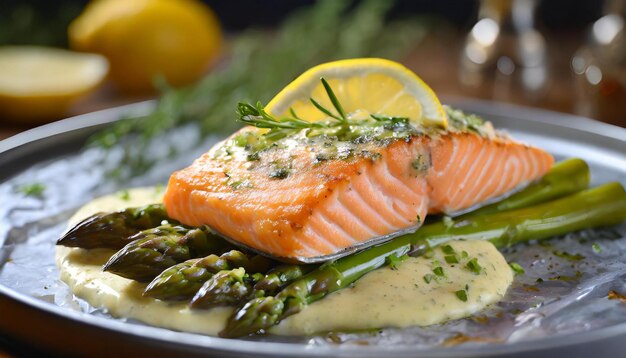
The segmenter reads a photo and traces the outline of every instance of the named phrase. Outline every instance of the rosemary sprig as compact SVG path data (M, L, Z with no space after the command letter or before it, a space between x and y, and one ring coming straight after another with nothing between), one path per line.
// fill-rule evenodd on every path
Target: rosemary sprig
M323 113L335 120L325 121L308 121L303 119L298 116L293 108L288 109L292 117L286 117L278 119L267 113L260 101L257 101L256 106L241 102L238 105L237 112L239 116L239 121L260 128L270 129L271 130L263 135L270 141L275 141L308 128L325 128L344 127L344 131L349 130L349 124L348 119L339 101L330 86L324 78L320 79L332 104L340 115L335 115L312 98L309 98L312 104Z
M310 102L319 110L325 114L330 117L341 121L343 119L332 113L327 109L320 105L317 101L312 98L310 98Z
M340 116L335 115L312 98L309 98L312 104L319 110L331 118L338 121L309 121L302 119L298 116L293 108L288 109L292 117L286 117L278 119L266 112L260 101L257 101L256 106L241 102L238 105L237 111L240 121L259 128L278 129L299 130L309 128L328 128L340 126L347 126L350 124L344 110L331 87L325 79L321 77L321 81L328 97Z
M350 121L337 97L331 87L325 79L321 78L321 82L329 99L338 113L338 115L334 114L313 98L309 98L310 102L321 112L327 115L329 119L318 121L308 121L303 119L298 116L293 108L288 109L292 117L275 118L265 110L260 101L257 101L256 106L247 103L239 102L237 112L239 116L239 121L260 128L270 129L271 130L263 135L268 139L274 141L296 133L304 129L319 128L331 129L336 128L340 129L335 135L343 133L349 132L352 126L368 126L370 127L381 126L392 128L399 124L404 126L408 124L409 119L405 117L397 117L378 114L369 114L374 121L370 121L361 119L354 121Z
M310 98L311 103L318 109L330 117L334 118L347 124L347 117L343 108L337 98L332 89L328 83L324 78L320 78L322 84L331 102L337 111L339 116L333 114L327 109L322 106L316 101L312 98Z
M280 119L275 118L266 112L260 101L258 101L255 106L245 103L239 102L237 111L239 115L239 120L247 124L260 128L277 129L275 128L292 129L300 129L324 126L319 122L311 122L303 120L296 116L294 111L291 108L293 118L288 117Z

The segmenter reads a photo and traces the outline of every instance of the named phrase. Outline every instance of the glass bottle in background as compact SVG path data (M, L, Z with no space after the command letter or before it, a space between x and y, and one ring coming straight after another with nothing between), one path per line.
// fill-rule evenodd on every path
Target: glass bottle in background
M531 103L537 102L546 87L548 78L546 46L544 37L535 28L535 11L538 0L481 0L478 19L467 36L461 55L459 76L462 84L481 92L482 96L498 100Z
M575 110L579 113L603 121L626 126L626 30L625 26L626 10L626 0L610 0L605 3L604 15L593 24L589 32L586 44L579 49L572 58L571 65L576 83L577 100Z

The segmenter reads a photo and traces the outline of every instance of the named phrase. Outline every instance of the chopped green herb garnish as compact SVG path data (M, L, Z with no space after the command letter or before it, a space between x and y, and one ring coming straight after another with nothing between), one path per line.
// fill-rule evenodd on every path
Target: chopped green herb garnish
M399 123L408 122L410 118L406 117L402 117L390 116L378 114L370 114L370 117L380 122L386 122Z
M250 182L249 180L237 180L227 184L234 190L236 190L244 188L252 188L253 186Z
M446 255L444 258L446 262L446 263L451 264L457 264L459 263L458 256L455 254L451 254L453 255Z
M422 173L428 170L431 166L430 161L427 157L421 154L417 154L419 155L411 162L411 167L418 172Z
M454 254L455 252L454 248L451 245L447 244L442 246L442 251L446 254Z
M592 243L592 248L595 253L600 253L602 252L602 248L596 243L594 243L593 245Z
M466 268L475 274L477 274L477 275L481 273L483 269L481 265L478 262L477 258L471 258L473 259L469 260L465 266Z
M399 257L395 254L391 254L393 255L387 256L386 261L392 270L396 270L398 269L398 265L408 257L406 254Z
M541 278L537 278L536 281L537 283L541 283L545 281Z
M484 120L480 117L476 115L472 114L467 114L462 111L457 109L453 109L447 106L444 106L446 113L451 124L459 128L465 128L473 131L477 133L482 134L486 131L484 124Z
M469 257L469 255L467 251L463 250L461 254L461 258L465 258Z
M42 197L44 190L45 192L45 187L43 184L39 183L35 183L31 184L23 185L17 188L17 192L19 192L29 197Z
M553 276L555 277L550 277L549 280L554 281L572 282L576 282L579 281L582 276L582 272L578 271L576 271L574 276L561 275Z
M424 281L428 284L437 277L432 274L427 274L423 276Z
M586 257L580 254L571 254L564 251L553 251L553 253L555 256L563 258L570 261L579 261L585 258Z
M269 176L270 178L283 179L288 177L289 175L289 170L286 168L278 168L270 172Z
M425 251L424 252L422 255L424 258L430 259L434 257L434 251L430 248Z
M260 154L257 150L256 152L251 153L247 155L246 159L249 161L256 161L260 160Z
M464 302L467 302L467 292L464 290L459 290L455 292L456 297L460 300Z
M125 189L118 192L118 196L121 200L128 201L130 198L130 194L128 190Z
M441 277L445 276L445 274L443 268L440 266L433 268L433 273L438 276Z
M524 268L522 266L515 262L510 262L509 265L516 275L524 274L525 272Z

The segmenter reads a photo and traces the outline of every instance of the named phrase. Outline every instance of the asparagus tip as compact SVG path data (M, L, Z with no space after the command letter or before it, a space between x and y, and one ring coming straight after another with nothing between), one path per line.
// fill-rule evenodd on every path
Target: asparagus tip
M234 312L228 322L226 327L218 334L222 337L229 338L244 336L263 331L263 330L276 324L279 320L284 308L284 301L272 296L264 297L255 298L248 302L240 309Z

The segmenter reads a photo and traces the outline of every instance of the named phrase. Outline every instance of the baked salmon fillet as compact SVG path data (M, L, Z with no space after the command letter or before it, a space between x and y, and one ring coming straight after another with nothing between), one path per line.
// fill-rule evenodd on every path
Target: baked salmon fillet
M264 130L248 126L216 145L187 168L172 174L163 200L169 216L191 226L207 225L226 237L258 251L291 261L305 262L311 258L336 254L356 245L365 245L372 240L404 230L418 229L428 214L453 214L514 191L545 174L553 164L553 157L544 150L515 141L506 134L493 129L490 123L448 108L450 124L446 129L414 130L399 121L376 130L377 135L354 135L344 141L328 135L312 135L305 130L269 143L263 142Z

